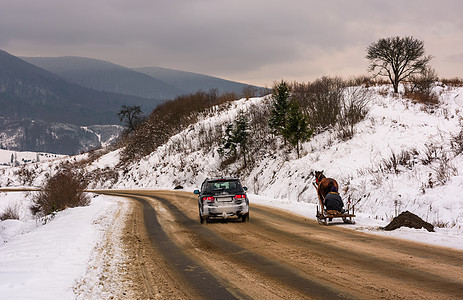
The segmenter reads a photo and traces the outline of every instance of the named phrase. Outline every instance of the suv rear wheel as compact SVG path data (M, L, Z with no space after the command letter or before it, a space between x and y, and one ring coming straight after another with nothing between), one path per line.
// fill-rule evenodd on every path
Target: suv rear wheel
M200 205L198 210L199 212L199 219L201 224L205 223L204 222L204 217L203 217L201 212L201 208Z

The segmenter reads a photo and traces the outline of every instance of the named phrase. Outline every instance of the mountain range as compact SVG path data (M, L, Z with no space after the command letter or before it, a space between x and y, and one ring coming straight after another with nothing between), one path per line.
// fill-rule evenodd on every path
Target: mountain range
M183 94L194 93L199 90L208 91L215 88L219 93L232 92L241 95L243 88L250 85L201 74L170 69L158 67L149 67L129 68L101 60L89 58L68 56L70 57L20 57L25 61L56 74L70 82L89 88L101 91L115 92L120 94L136 96L146 98L164 100L172 99Z
M98 147L110 141L103 139L108 136L113 140L123 129L117 115L122 105L139 105L145 114L149 114L157 105L181 95L201 90L216 89L220 92L232 92L239 93L248 85L199 74L154 67L146 68L132 69L101 60L79 57L16 57L0 49L0 148L18 151L46 151L62 154L74 154ZM86 129L94 125L100 125L98 132ZM103 132L106 125L109 133Z

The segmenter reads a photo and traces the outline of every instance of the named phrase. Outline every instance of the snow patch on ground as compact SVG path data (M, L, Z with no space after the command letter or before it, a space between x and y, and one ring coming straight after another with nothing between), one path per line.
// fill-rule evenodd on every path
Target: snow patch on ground
M30 220L26 221L14 220L0 221L0 247L0 293L4 299L75 299L74 288L77 279L85 278L86 287L93 290L99 280L98 273L90 273L92 258L98 251L98 246L104 238L109 227L120 221L114 218L122 200L98 196L93 198L90 206L84 207L70 208L58 213L45 225L40 221ZM15 198L21 197L15 194Z

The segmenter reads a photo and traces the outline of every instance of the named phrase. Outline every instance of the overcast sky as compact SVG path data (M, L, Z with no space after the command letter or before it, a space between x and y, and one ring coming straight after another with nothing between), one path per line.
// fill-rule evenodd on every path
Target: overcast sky
M434 56L431 65L439 76L444 78L463 77L463 0L388 0L222 0L9 0L0 0L0 49L17 56L81 56L105 60L128 67L157 66L200 73L252 84L271 87L272 83L283 79L290 81L310 81L325 75L346 77L367 74L366 48L377 39L394 36L412 36L424 42L426 54Z

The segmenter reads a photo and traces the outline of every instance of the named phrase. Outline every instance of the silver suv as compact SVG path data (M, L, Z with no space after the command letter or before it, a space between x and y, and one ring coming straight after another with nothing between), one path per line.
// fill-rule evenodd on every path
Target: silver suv
M195 190L194 193L198 195L199 216L201 224L206 220L207 223L212 218L219 218L224 219L235 216L241 218L242 222L249 221L249 201L246 192L247 188L242 186L240 180L236 178L216 178L210 179L208 178L202 183L201 190Z

